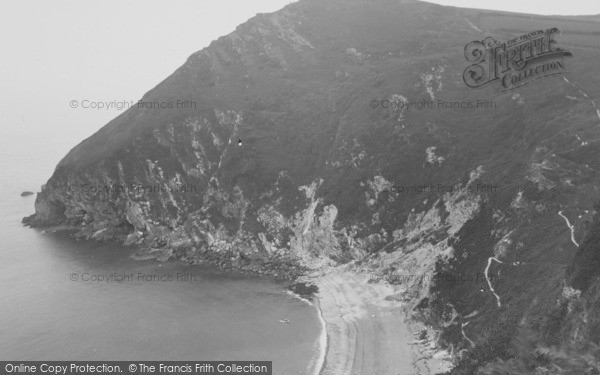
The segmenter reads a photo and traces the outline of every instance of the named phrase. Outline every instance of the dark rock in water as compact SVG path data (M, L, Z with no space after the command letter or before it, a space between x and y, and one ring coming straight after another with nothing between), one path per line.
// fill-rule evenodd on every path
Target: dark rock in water
M34 194L34 192L29 191L25 191L20 194L21 197L25 197L30 196Z
M316 293L318 293L318 286L310 283L299 282L292 285L288 287L289 290L301 297L310 300L314 298Z

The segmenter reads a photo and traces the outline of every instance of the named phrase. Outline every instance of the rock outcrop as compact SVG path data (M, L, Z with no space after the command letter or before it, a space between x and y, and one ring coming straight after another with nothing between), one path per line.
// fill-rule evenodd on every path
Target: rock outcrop
M589 316L600 282L580 275L581 259L595 259L590 238L598 220L594 204L600 199L600 116L596 110L600 89L598 29L600 18L539 17L447 7L412 1L372 0L302 0L272 14L260 14L192 56L177 71L145 95L139 102L68 153L37 197L34 214L23 221L30 226L69 226L80 238L118 241L137 248L139 258L178 259L293 279L311 269L352 263L355 271L402 286L403 293L392 298L405 301L412 315L437 331L431 345L452 350L457 362L456 373L470 373L495 366L550 366L549 355L535 355L542 348L598 343L598 335L582 335L580 328L590 326ZM468 42L490 36L504 41L533 30L556 26L562 28L561 46L573 53L568 76L549 77L507 92L492 84L475 90L464 85L462 75L467 63L462 52ZM462 108L460 102L494 102L494 107ZM525 335L533 344L525 348L516 344ZM410 104L432 102L429 108Z

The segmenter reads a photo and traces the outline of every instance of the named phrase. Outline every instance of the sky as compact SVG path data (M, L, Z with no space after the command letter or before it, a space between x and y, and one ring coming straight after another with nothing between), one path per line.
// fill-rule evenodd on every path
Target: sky
M290 0L220 0L216 1L194 0L130 0L126 1L100 0L17 0L4 3L0 15L0 41L3 51L0 61L0 147L10 146L7 142L21 141L29 137L44 137L56 146L49 157L56 159L54 164L75 145L122 112L116 109L102 110L81 107L85 102L137 101L146 93L182 65L191 54L207 46L214 40L235 30L236 26L246 21L257 13L272 12L284 7ZM74 99L80 103L76 109L70 106Z
M0 147L4 147L7 142L22 141L30 137L44 137L45 142L57 144L49 156L54 164L73 146L93 133L121 112L115 108L103 109L81 108L83 101L94 102L135 101L182 65L191 54L207 46L214 40L235 30L236 26L259 13L276 11L287 4L290 0L169 0L130 0L126 1L110 0L21 0L4 3L0 15L0 40L3 50L0 66ZM543 14L600 14L600 2L593 0L571 0L567 1L529 0L478 1L474 0L434 0L430 2L449 5ZM73 100L80 104L72 109Z
M600 1L596 0L496 0L492 1L488 0L428 0L428 2L444 5L467 8L486 9L507 11L521 13L525 13L547 15L596 15L600 14Z

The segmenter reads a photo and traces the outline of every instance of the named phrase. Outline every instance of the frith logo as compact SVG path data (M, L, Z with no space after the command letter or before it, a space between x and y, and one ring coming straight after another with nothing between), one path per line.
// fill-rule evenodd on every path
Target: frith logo
M473 88L477 88L494 81L499 80L504 90L509 90L523 85L535 79L546 77L552 75L565 73L565 57L572 57L571 53L557 46L557 42L553 38L556 33L560 33L559 28L550 28L550 29L534 31L502 43L491 37L487 37L481 41L473 41L466 45L464 52L465 58L473 64L467 67L463 74L463 79L466 85Z

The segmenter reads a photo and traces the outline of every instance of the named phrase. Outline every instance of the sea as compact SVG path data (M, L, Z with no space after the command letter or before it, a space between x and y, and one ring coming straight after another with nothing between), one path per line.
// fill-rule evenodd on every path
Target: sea
M33 213L35 196L21 197L20 193L26 190L38 192L51 175L60 158L84 136L80 130L22 126L5 124L0 126L0 168L2 176L0 200L0 360L90 360L106 361L121 360L192 361L196 360L273 361L274 374L310 374L319 356L321 328L318 312L314 306L289 293L285 285L272 279L221 271L202 266L192 266L179 262L136 261L130 257L134 250L118 244L76 240L66 235L26 227L21 224L22 218Z

